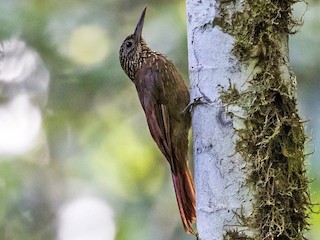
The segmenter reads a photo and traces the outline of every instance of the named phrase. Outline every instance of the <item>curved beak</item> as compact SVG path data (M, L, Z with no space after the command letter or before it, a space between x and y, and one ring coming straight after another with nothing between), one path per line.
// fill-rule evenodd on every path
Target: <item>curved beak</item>
M145 15L147 7L147 5L146 5L137 24L136 28L134 32L134 35L138 43L141 39L142 32L144 21Z

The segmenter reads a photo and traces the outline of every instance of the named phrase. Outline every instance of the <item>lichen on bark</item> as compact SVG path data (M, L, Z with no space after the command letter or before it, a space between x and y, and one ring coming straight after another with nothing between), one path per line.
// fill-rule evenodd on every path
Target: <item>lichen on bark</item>
M220 0L215 8L218 12L217 16L213 21L213 25L232 35L235 39L233 53L244 66L254 65L254 70L248 79L244 90L231 85L228 89L221 89L221 100L227 106L234 105L240 107L245 113L242 117L243 127L235 130L238 136L235 149L243 158L247 165L246 171L247 175L246 181L253 194L253 204L252 213L248 216L240 216L241 224L253 231L253 239L293 239L297 240L306 239L303 234L308 229L308 211L311 205L306 174L304 147L306 139L303 124L297 110L296 89L295 77L290 69L288 57L287 42L288 36L299 23L292 18L292 5L298 1L292 0L246 0L242 1L230 0ZM227 232L224 239L228 239L231 233ZM246 238L241 234L242 239L251 239L252 236ZM235 78L230 81L235 82Z

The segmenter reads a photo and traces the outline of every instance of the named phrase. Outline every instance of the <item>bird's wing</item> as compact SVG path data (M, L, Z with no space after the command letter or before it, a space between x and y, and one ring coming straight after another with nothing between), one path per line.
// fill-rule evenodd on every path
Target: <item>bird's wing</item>
M153 138L168 161L171 167L173 182L179 209L184 228L188 232L196 236L196 232L192 229L192 223L196 220L195 199L195 193L191 173L186 163L186 159L180 156L186 157L185 154L177 155L173 153L173 145L172 141L174 128L171 124L173 125L175 120L173 118L170 114L169 107L165 98L166 94L164 85L164 81L168 80L165 76L161 76L158 71L150 67L148 68L143 68L137 72L135 79L135 84L138 92L139 98L145 113L149 129Z
M171 139L170 122L170 117L168 109L168 106L164 104L164 99L165 92L164 83L160 76L159 72L151 68L143 68L138 71L135 78L135 82L141 104L144 110L150 132L154 140L170 164L173 172L175 172L173 160L173 152Z

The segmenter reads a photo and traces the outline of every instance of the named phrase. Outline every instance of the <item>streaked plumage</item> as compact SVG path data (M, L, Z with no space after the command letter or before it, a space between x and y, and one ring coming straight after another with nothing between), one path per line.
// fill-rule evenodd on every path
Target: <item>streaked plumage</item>
M154 140L169 163L171 168L173 182L179 209L184 228L187 232L196 235L191 225L196 220L195 201L195 194L193 180L187 163L188 147L188 134L191 123L191 117L189 112L183 112L189 102L189 91L183 79L173 63L162 54L151 50L144 41L141 36L146 8L145 8L141 16L134 33L128 36L124 41L120 49L120 62L123 69L129 77L135 84L140 101L146 116L147 121L150 132Z

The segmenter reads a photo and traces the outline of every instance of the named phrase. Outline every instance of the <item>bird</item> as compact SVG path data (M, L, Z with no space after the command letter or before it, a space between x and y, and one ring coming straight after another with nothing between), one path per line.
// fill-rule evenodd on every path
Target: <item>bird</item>
M177 203L184 229L187 233L198 236L192 225L196 220L196 203L194 182L188 164L188 135L191 125L191 113L185 109L189 106L190 97L189 90L177 68L164 54L151 50L142 37L142 32L147 5L143 10L135 29L134 33L125 38L120 48L119 57L121 67L134 84L136 88L140 102L144 111L148 127L153 139L168 162L170 167Z

